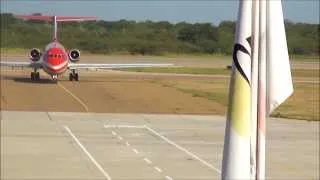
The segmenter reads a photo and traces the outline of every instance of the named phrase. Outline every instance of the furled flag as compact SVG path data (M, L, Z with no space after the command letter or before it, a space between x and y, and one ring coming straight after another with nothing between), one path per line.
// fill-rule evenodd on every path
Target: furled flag
M293 91L293 87L286 39L282 9L281 0L240 0L233 57L233 65L229 93L229 103L225 133L225 137L222 167L222 179L265 179L265 119L272 111L289 97Z

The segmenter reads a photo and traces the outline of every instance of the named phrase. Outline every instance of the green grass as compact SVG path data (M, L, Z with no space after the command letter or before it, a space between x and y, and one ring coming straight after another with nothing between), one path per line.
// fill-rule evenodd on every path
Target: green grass
M320 77L320 73L319 69L293 69L292 72L292 76L295 77L313 77L318 78Z
M151 67L149 68L139 68L121 69L119 69L124 71L139 72L159 73L166 73L185 74L194 74L213 75L230 75L230 70L229 70L225 68L211 68L191 67ZM307 69L293 69L292 72L293 77L319 77L320 73L318 69L317 70Z
M181 54L167 53L163 53L159 55L161 56L171 58L197 58L211 60L219 59L219 60L223 59L224 60L231 60L232 56L231 55L219 54L208 54L200 53L196 53L190 54L192 53L186 54Z
M2 53L13 54L19 54L23 55L27 52L31 50L30 49L16 48L1 48L0 51L2 55Z
M191 93L193 97L202 97L212 101L218 102L220 104L224 106L227 106L227 100L228 98L227 93L215 92L210 92L198 90L192 89L187 89L179 88L180 91L187 93Z
M271 114L271 117L278 117L292 119L297 119L315 121L320 121L320 114L319 110L320 98L320 91L319 84L313 83L298 83L294 85L294 93L282 104ZM214 102L220 104L219 107L213 107L217 114L226 115L228 104L228 92L229 87L228 80L218 80L210 81L190 79L191 80L170 80L154 81L154 83L160 83L163 87L167 87L174 88L179 91L190 94L196 98L204 98Z
M320 60L320 59L319 55L289 55L290 60L296 61L300 61L304 62L302 61L313 62L319 62Z
M139 72L143 72L162 73L167 73L186 74L202 74L211 75L217 74L221 75L222 74L227 75L231 72L230 71L226 69L216 68L203 68L185 67L152 67L148 68L137 68L123 69L119 69L125 71Z

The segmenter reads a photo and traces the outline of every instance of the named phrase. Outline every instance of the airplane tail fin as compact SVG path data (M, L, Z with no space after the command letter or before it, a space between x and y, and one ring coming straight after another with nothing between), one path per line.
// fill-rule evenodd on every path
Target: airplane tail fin
M58 26L58 22L72 22L89 21L96 21L97 19L97 17L89 16L51 16L33 15L15 15L15 17L26 20L35 20L48 21L52 21L53 23L53 40L57 40L57 34Z

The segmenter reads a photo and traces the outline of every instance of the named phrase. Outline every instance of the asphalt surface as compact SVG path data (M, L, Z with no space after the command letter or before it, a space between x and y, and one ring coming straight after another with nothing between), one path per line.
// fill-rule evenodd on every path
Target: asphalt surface
M116 114L94 113L39 112L1 111L1 179L8 179L109 179L135 179L147 180L165 179L169 180L204 179L220 179L225 121L225 117L219 116L173 115L145 114ZM319 123L313 122L276 119L270 119L268 123L267 136L267 177L274 179L317 179L319 175Z

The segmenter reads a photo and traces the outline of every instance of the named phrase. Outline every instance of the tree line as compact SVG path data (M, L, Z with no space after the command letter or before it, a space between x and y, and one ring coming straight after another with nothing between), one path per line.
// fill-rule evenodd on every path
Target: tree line
M78 48L84 51L95 53L120 53L161 55L166 53L185 54L193 53L216 54L231 54L233 49L233 45L236 23L232 21L223 21L217 26L210 23L194 23L180 22L175 24L165 21L160 21L156 22L150 21L145 21L141 22L125 20L113 21L109 21L99 20L101 21L60 23L58 37L61 42L68 48ZM10 48L31 48L36 47L40 48L50 41L52 36L52 26L50 22L45 22L33 20L26 21L16 18L10 13L1 13L1 47ZM319 24L295 23L286 20L285 23L289 53L300 55L318 55L320 50L319 41Z

